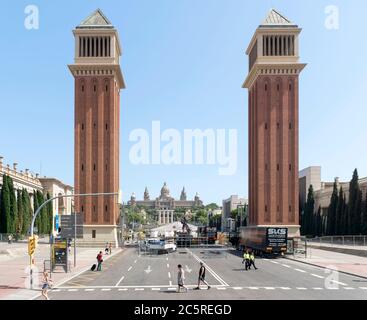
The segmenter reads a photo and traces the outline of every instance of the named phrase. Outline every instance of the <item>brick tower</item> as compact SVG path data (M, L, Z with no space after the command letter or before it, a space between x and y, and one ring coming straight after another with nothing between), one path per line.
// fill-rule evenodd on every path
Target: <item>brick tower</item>
M248 102L249 116L249 227L264 226L279 226L288 227L288 233L289 237L299 236L299 214L298 157L299 148L298 135L299 124L298 115L299 75L305 65L299 62L299 54L298 39L301 29L275 10L271 10L264 22L258 27L250 43L246 53L249 57L249 73L242 87L249 89Z
M74 173L75 193L105 193L118 192L119 186L119 162L120 90L125 88L124 80L119 63L121 48L118 33L101 11L98 9L73 30L75 41L75 61L69 68L75 79L75 152ZM97 197L85 197L75 198L75 211L84 214L84 241L99 243L107 241L117 243L117 223L119 215L116 197L112 196L99 196Z

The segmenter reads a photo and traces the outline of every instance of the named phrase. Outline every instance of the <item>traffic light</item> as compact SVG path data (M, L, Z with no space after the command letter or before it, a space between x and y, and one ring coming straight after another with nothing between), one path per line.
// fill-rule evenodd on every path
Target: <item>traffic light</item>
M34 237L29 237L28 242L28 253L31 257L33 255L37 245L38 237L39 236L32 236Z

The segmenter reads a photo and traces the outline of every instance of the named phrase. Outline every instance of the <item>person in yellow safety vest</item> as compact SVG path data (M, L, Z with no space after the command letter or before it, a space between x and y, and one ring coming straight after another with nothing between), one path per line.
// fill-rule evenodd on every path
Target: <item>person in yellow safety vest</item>
M249 255L249 269L250 269L252 265L256 271L258 269L255 265L255 256L253 252Z
M243 257L242 264L245 263L245 268L247 271L250 265L250 255L248 251L248 250L244 253Z

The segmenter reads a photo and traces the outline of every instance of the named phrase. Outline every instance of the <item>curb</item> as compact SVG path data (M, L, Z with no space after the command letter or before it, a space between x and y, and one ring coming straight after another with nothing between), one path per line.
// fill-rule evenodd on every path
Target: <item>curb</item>
M287 257L283 257L286 259L287 259L298 262L309 265L324 269L329 269L323 266L317 265L318 264L308 262L295 259ZM346 274L350 276L358 277L363 279L367 279L367 276L364 276L344 271L332 269L329 270L333 270L341 273Z
M62 280L53 286L54 287L56 288L69 281L75 278L81 274L91 269L89 265L88 267L84 268L80 271L74 275L66 279ZM125 248L121 248L117 251L116 251L111 255L104 259L104 261L106 261L112 257L116 255L125 251ZM41 296L43 294L39 293L38 294L28 299L30 300L34 300ZM50 291L52 292L52 288Z

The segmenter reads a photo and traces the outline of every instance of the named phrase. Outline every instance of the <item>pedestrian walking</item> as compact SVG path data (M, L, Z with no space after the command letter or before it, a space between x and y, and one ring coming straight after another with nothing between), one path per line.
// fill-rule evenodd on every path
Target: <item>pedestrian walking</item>
M186 292L188 291L187 287L184 285L185 275L184 271L181 264L179 264L178 267L178 288L177 292L179 293L181 292L181 288L184 288Z
M106 242L105 249L105 254L108 254L109 250L109 244L110 243Z
M103 255L101 250L97 256L97 262L98 266L97 267L97 271L102 271Z
M111 256L112 252L112 244L110 241L109 246L109 253Z
M253 252L251 252L250 257L250 263L249 267L253 266L256 271L258 269L255 264L255 256Z
M9 234L8 237L8 244L12 244L13 237L12 234Z
M250 255L247 249L244 253L243 257L242 264L245 264L245 270L248 270L250 267Z
M200 290L200 283L202 282L206 285L208 290L211 288L209 284L208 283L205 279L205 275L206 269L203 263L204 262L200 262L199 276L198 279L198 286L194 289L196 290Z
M49 277L48 273L46 271L44 272L43 273L43 279L42 292L42 296L45 297L46 300L50 300L48 296L48 290L51 289L52 284L52 280Z

